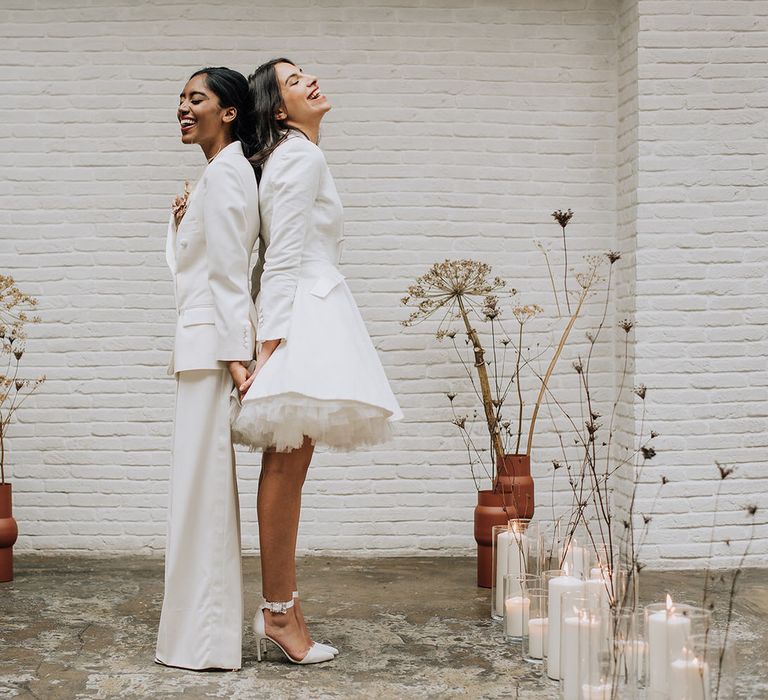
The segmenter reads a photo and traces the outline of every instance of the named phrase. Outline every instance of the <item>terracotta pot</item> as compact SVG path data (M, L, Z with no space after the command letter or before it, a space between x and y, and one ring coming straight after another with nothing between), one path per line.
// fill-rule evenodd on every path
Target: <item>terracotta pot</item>
M478 500L474 515L474 534L477 545L477 586L487 588L491 588L493 567L492 554L492 526L502 525L514 518L532 518L534 513L534 486L530 471L530 457L526 455L505 455L504 464L497 464L497 473L492 490L478 490Z
M0 484L0 582L8 582L13 580L13 544L17 541L18 531L16 522L12 516L12 488L10 483Z

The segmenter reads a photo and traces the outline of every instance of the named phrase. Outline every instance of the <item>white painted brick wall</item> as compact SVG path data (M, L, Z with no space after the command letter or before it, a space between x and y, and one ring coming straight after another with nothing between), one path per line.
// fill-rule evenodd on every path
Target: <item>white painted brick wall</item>
M647 476L650 482L641 492L646 505L653 497L662 474L671 480L658 503L646 555L658 565L701 565L708 553L717 479L716 460L737 470L723 485L719 506L717 560L723 566L737 561L751 534L745 505L759 505L750 563L765 563L768 553L768 528L765 515L766 465L768 458L768 376L766 369L768 257L764 240L768 191L765 146L768 75L768 2L639 1L639 181L637 213L637 373L648 385L654 425L662 434L659 454Z
M639 299L623 294L616 317L636 304L641 325L636 347L639 377L665 388L651 394L665 438L662 466L677 474L648 557L662 565L674 556L695 564L701 545L678 537L691 529L682 479L727 456L744 463L723 500L723 522L738 523L737 499L761 484L755 459L764 452L764 355L756 352L766 317L756 306L764 290L757 223L764 210L763 152L753 130L763 117L758 89L764 85L765 3L735 3L739 14L728 16L724 3L702 2L702 13L674 14L691 3L600 0L466 0L298 2L291 7L263 2L193 3L41 0L34 4L5 0L0 3L1 75L0 265L40 298L45 323L31 332L28 370L45 370L50 379L13 428L11 459L22 549L163 551L173 382L163 374L175 316L163 252L167 206L185 178L194 179L201 169L201 153L179 144L174 116L176 96L187 75L201 65L228 65L246 72L273 55L287 55L318 74L335 107L326 120L322 143L346 208L345 272L407 416L389 446L350 455L317 454L307 481L299 546L302 551L358 554L471 552L474 490L444 394L468 388L454 359L423 327L404 331L399 300L407 284L434 260L467 255L485 260L524 293L519 300L551 307L547 270L532 240L551 241L558 262L558 228L548 215L557 207L578 212L568 230L571 261L586 252L637 247L638 270L624 269L619 288L631 292L636 275ZM568 503L566 484L550 479L556 440L546 419L540 422L534 460L541 514ZM244 549L256 550L255 498L258 458L239 454ZM584 321L556 379L568 407L573 408L571 359L583 348ZM614 354L607 343L597 357L597 391L607 397L615 380ZM701 517L706 523L712 499L702 490ZM684 39L676 55L663 41ZM700 391L716 404L698 409ZM755 562L766 555L764 542L755 547Z

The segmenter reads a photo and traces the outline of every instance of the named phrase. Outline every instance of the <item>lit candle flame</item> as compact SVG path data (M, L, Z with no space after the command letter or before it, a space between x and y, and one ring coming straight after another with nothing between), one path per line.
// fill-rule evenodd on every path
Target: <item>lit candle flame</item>
M666 600L666 609L668 614L670 614L674 611L674 607L673 602L671 596L667 593Z

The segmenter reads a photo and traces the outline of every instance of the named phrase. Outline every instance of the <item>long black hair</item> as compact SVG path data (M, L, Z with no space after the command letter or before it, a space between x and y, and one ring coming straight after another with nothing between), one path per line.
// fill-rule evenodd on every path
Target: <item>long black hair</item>
M296 66L293 61L283 57L270 60L257 67L247 80L249 89L254 128L252 139L253 151L249 159L259 175L264 163L271 154L285 139L290 130L301 131L286 124L285 120L278 119L276 115L283 105L283 101L275 69L276 64L285 63Z
M236 118L230 124L232 138L242 143L244 155L249 158L254 154L254 117L248 82L242 74L235 70L224 67L206 67L196 71L190 76L190 80L199 75L204 75L205 84L216 96L222 108L234 107L236 111Z

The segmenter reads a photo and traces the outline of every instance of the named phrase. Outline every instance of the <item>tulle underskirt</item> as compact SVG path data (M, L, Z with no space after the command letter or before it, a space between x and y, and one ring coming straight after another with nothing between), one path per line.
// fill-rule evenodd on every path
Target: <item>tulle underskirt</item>
M392 412L379 406L348 400L322 400L295 393L286 393L247 401L240 406L233 402L232 412L232 438L234 443L246 446L252 451L274 447L277 451L285 451L301 447L306 435L316 444L321 444L333 451L347 451L384 442L391 436L390 419Z

